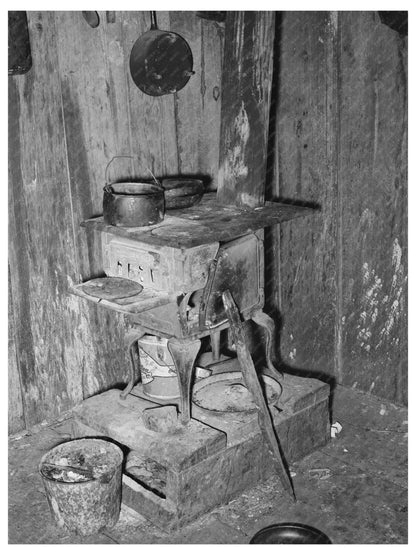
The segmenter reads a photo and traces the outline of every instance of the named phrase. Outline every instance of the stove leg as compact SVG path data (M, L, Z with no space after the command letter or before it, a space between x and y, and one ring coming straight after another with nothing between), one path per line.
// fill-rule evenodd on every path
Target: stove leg
M136 377L140 372L136 370L135 358L133 350L138 340L145 335L145 331L137 329L131 331L126 334L124 342L128 345L128 347L130 358L130 378L128 383L124 390L120 394L120 399L125 400L127 396L131 391L135 385Z
M251 319L265 331L266 339L266 362L270 377L274 378L278 381L283 378L283 374L277 370L272 361L273 354L274 350L275 334L275 324L273 319L261 310L257 310L252 316Z
M220 345L221 333L222 332L218 331L216 332L212 332L210 335L211 344L213 361L217 363L220 359Z
M180 394L180 422L185 425L189 422L191 417L190 410L191 383L194 364L195 360L200 349L201 343L200 339L192 340L183 340L172 338L168 340L168 349L174 362L178 377Z

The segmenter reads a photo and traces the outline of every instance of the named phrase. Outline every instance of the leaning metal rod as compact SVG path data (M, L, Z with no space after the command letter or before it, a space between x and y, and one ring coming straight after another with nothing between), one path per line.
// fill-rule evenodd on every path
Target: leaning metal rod
M222 298L224 306L230 326L231 335L236 348L237 355L246 388L249 390L258 409L258 415L259 425L263 436L267 443L276 464L276 470L282 484L285 489L293 498L296 502L296 498L289 472L283 461L276 431L266 402L264 396L251 355L247 347L247 343L239 312L235 303L229 290L222 292Z

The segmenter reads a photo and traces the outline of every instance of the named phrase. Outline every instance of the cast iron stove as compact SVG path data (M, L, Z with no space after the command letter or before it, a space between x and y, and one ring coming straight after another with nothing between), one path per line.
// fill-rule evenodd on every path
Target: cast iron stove
M168 212L161 224L142 228L107 226L101 217L83 221L84 228L101 232L105 276L127 279L144 287L139 293L126 296L115 294L103 297L89 294L88 282L73 287L73 293L102 306L125 314L134 328L127 336L130 350L145 333L165 338L178 376L180 418L177 425L171 417L171 402L156 401L146 396L139 378L139 370L132 359L130 380L124 391L112 390L84 401L76 411L81 433L108 436L128 447L136 470L125 477L124 501L165 529L182 525L217 504L226 502L238 492L269 475L272 468L269 445L262 441L265 423L259 423L253 411L234 412L206 410L191 401L195 363L204 337L211 336L213 376L231 370L243 372L243 383L247 384L247 372L255 373L248 350L236 360L223 365L220 350L220 335L233 319L223 300L225 290L235 304L237 328L240 318L253 321L263 328L266 341L266 366L261 372L277 385L279 401L268 409L270 421L277 431L291 423L282 446L287 462L301 457L328 440L328 386L317 381L286 376L283 393L279 384L281 375L272 364L274 322L264 311L264 263L263 242L264 228L312 213L311 209L292 205L267 202L262 207L248 208L219 205L214 193L209 193L198 206ZM160 409L167 418L159 428L151 423L148 411ZM310 428L304 441L299 441L303 424Z

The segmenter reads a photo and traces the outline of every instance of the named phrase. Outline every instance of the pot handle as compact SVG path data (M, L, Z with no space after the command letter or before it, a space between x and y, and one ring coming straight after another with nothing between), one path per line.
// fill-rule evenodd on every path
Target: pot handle
M109 161L106 167L105 172L105 185L104 190L108 192L111 192L110 184L108 178L108 171L109 167L115 159L120 158L139 159L139 157L137 156L125 155L116 155ZM162 190L164 190L163 188L154 176L152 172L148 169L149 172L152 176L155 181L157 186Z
M138 157L127 155L116 155L118 156L114 156L108 163L105 169L105 186L107 189L110 184L108 180L108 170L113 161L118 158L125 158L134 159L138 159Z

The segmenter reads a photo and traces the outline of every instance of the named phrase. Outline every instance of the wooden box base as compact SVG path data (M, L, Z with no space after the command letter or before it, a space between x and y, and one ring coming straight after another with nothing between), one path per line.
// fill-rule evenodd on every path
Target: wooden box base
M136 386L126 401L120 402L118 390L112 390L88 399L75 409L78 436L106 436L125 446L130 456L138 460L139 474L134 474L127 469L123 477L123 502L164 530L173 530L185 525L217 506L228 502L242 492L269 477L273 471L273 462L264 442L258 426L256 414L224 413L213 415L193 407L193 421L176 434L160 434L146 430L141 419L142 410L156 404L144 397L140 386ZM288 464L300 459L329 441L329 386L315 379L286 375L283 382L283 393L279 403L279 411L272 407L273 420Z

